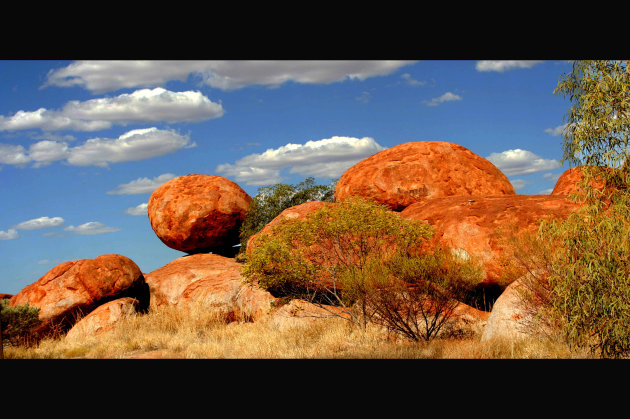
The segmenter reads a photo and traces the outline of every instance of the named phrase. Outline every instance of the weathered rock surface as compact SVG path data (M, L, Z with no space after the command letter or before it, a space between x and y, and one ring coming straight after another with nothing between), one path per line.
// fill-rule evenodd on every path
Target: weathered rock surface
M247 246L247 252L249 253L255 246L256 238L261 234L269 234L273 229L273 227L279 224L284 220L304 220L308 214L316 211L328 205L333 205L332 203L320 201L310 201L286 209L271 221L258 233L253 235L248 239Z
M335 190L335 198L337 202L349 196L363 196L387 205L394 210L400 211L411 204L437 198L452 196L493 195L515 195L515 190L505 175L488 160L457 144L439 141L421 141L401 144L379 152L361 161L346 171L338 181Z
M129 297L124 297L102 304L76 323L67 333L65 339L72 341L76 341L88 336L97 335L113 329L118 322L125 317L137 312L137 308L140 302L137 299Z
M289 328L309 326L315 322L326 320L333 318L350 318L349 314L343 310L337 307L326 305L317 305L304 300L297 299L293 299L272 312L270 318L270 322L276 327L281 330Z
M515 340L532 336L543 336L552 334L551 323L540 308L540 302L535 299L536 294L533 290L535 286L535 278L530 274L526 274L509 285L494 303L492 310L481 335L481 341L489 341L495 339Z
M422 203L412 204L400 213L403 218L426 221L435 227L434 237L427 243L429 248L439 244L449 247L464 259L472 257L483 266L485 271L482 283L486 285L495 284L503 286L510 282L510 278L501 278L506 272L506 261L510 260L514 250L509 239L512 230L517 237L527 231L534 233L538 227L538 222L541 218L549 216L563 218L579 208L578 204L568 201L564 196L542 195L514 195L512 196L491 196L451 197L435 199Z
M10 305L22 305L27 304L40 308L39 318L46 326L59 325L66 330L73 325L79 313L87 314L98 306L113 299L127 296L136 298L144 305L148 306L148 290L142 274L138 266L130 259L124 256L115 254L106 254L93 259L86 259L64 262L54 267L37 281L24 288L10 300Z
M14 296L12 295L14 294L10 294L0 293L0 299L9 299Z
M207 303L210 308L226 315L229 320L246 319L255 320L268 311L275 298L269 293L256 287L243 284L243 278L240 274L242 265L233 259L214 254L195 254L179 258L156 270L146 275L146 281L149 287L151 296L151 304L162 305L177 305L195 301L202 301Z
M562 195L567 196L580 191L580 184L584 178L584 174L585 166L579 166L567 170L560 176L551 194L554 195ZM603 190L603 182L598 180L599 181L591 181L590 185L597 190Z
M235 183L223 177L211 175L192 174L175 178L163 184L154 191L148 202L148 214L153 230L163 243L176 250L189 253L212 252L232 257L236 251L232 246L238 244L239 229L251 200L250 196Z

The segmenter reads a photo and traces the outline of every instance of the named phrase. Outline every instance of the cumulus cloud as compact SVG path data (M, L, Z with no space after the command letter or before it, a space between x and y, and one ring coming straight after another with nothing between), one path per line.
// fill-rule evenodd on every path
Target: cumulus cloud
M24 147L20 145L0 144L0 164L14 165L19 166L23 166L32 161Z
M30 230L46 228L59 226L64 223L64 219L61 217L49 217L45 216L25 221L20 223L13 227L16 229Z
M93 221L94 222L88 222L75 227L76 226L70 226L63 229L66 231L73 232L80 235L91 235L102 234L120 231L122 229L113 227L109 227L102 223Z
M0 144L0 164L7 164L22 166L32 162L34 167L39 167L56 161L65 160L69 165L84 166L94 165L106 167L111 163L115 163L142 160L173 153L181 149L195 147L196 143L192 142L188 136L184 136L170 130L161 130L154 127L143 129L132 130L116 138L92 138L81 144L71 148L67 143L48 140L41 141L30 146L28 151L21 145Z
M260 85L276 87L289 81L312 84L337 82L349 79L362 80L372 77L390 74L413 61L370 61L354 60L346 61L336 60L330 61L320 60L310 61L302 60L298 61L286 60L273 61L257 60L199 61L188 60L184 61L129 61L77 61L63 68L50 71L44 86L81 86L95 93L100 93L126 88L160 86L171 80L186 81L191 76L201 79L203 83L215 88L226 90L237 89L252 85Z
M503 72L515 69L530 68L543 62L539 60L484 60L476 62L476 70L482 72L494 71L495 72Z
M107 129L116 124L124 125L131 123L168 122L196 122L220 117L224 115L224 110L221 104L214 103L198 91L172 92L162 88L136 90L132 93L109 98L100 98L83 101L70 101L60 110L50 110L43 108L32 111L26 111L20 110L10 117L0 116L0 130L10 131L32 129L40 129L46 131L66 130L85 131L93 131Z
M426 105L429 106L436 106L449 101L457 101L462 100L462 97L458 95L451 92L447 92L445 93L439 97L434 98L429 101L425 101Z
M17 239L19 236L17 230L13 229L8 229L8 231L0 231L0 240L10 240Z
M167 173L157 176L152 179L145 177L136 179L128 183L119 185L113 190L106 192L109 194L122 195L151 193L158 187L164 183L176 177L174 174Z
M513 149L498 153L493 153L486 158L490 161L507 176L521 175L550 170L556 169L561 166L557 160L542 158L535 154L529 151L520 149Z
M341 176L346 170L361 160L384 149L373 138L367 137L360 138L335 136L331 138L297 144L290 143L275 149L269 149L262 153L249 155L237 161L233 164L223 164L218 166L216 172L233 177L238 181L245 182L249 185L263 185L281 182L280 170L290 168L290 173L297 173L307 176L328 177L332 178Z
M147 215L148 213L148 203L142 203L134 207L129 208L124 212L127 214L134 216L138 216Z
M97 138L87 140L84 144L72 148L66 162L72 165L85 166L91 165L106 166L110 163L115 163L142 160L169 154L181 149L195 146L187 136L182 136L172 131L162 130L152 127L152 128L132 130L122 135L117 139Z

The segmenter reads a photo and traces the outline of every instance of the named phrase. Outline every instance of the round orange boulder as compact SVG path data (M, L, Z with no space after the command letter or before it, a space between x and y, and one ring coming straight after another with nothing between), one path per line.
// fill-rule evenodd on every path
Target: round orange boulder
M359 162L345 172L336 184L335 199L339 201L351 196L359 195L387 205L394 210L399 211L414 203L447 196L496 195L515 195L515 190L505 175L488 160L457 144L439 141L421 141L401 144L379 152Z
M554 195L563 195L567 196L576 193L580 196L583 191L581 189L581 184L583 183L585 172L589 166L578 166L567 170L560 176L551 194ZM603 180L599 179L594 179L590 181L590 186L596 190L603 190L604 186ZM608 169L611 175L615 169Z
M194 174L175 178L163 184L154 191L148 202L148 214L153 230L163 243L176 250L188 253L212 252L230 256L235 253L233 246L239 243L239 229L248 208L251 198L242 188L230 180L219 176Z

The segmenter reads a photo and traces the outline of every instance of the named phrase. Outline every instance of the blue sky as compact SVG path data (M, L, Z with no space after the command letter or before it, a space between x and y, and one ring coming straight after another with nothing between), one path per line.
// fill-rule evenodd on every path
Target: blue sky
M310 176L326 184L357 162L382 149L412 141L434 140L455 142L494 162L508 177L519 194L546 194L552 190L559 175L569 167L560 165L563 117L568 111L568 99L552 94L560 76L572 69L567 61L487 61L481 60L429 61L181 61L109 62L0 60L0 275L0 293L15 294L61 262L116 253L132 258L146 274L185 254L166 247L152 231L145 209L150 194L158 185L176 176L196 173L226 176L254 197L260 187L281 182L295 184Z

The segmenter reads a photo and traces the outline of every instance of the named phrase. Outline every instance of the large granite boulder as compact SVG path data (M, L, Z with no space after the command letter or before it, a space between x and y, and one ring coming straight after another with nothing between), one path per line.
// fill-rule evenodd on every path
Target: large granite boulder
M414 203L451 196L498 195L515 195L515 190L505 175L488 160L457 144L439 141L421 141L401 144L379 152L361 161L350 168L341 176L335 187L335 200L340 201L349 196L363 196L387 205L393 210L400 211Z
M148 290L142 274L137 264L127 257L115 254L106 254L93 259L86 259L64 262L54 267L37 281L27 286L10 299L10 305L22 305L27 304L40 308L39 317L43 324L42 328L47 329L53 326L59 326L63 331L67 331L75 322L78 317L87 314L100 305L111 300L124 297L133 297L139 300L143 309L149 307Z
M233 259L214 254L195 254L179 258L150 273L146 274L146 281L150 290L152 305L181 305L193 302L200 302L207 303L208 308L226 316L227 320L255 320L266 313L275 299L271 294L258 288L254 285L243 284L243 278L240 273L242 265Z
M412 204L400 213L402 218L425 221L434 227L434 237L426 244L429 248L440 245L450 248L464 259L472 258L482 265L484 272L482 285L497 285L504 287L516 278L504 276L510 271L514 249L511 238L519 238L524 232L536 233L540 219L550 216L562 219L579 208L578 204L568 201L564 196L542 195L513 195L511 196L460 196L435 199L422 203Z
M251 200L250 196L234 182L223 177L211 175L192 174L175 178L163 184L152 193L148 203L148 215L153 230L163 243L172 248L187 253L202 253L213 252L232 257L236 252L233 246L239 243L239 229Z

